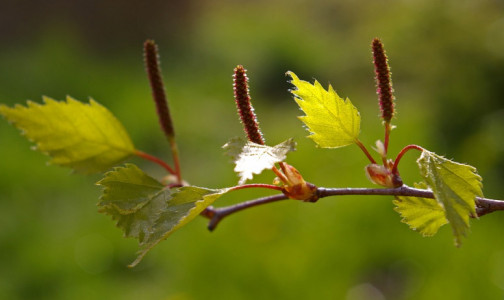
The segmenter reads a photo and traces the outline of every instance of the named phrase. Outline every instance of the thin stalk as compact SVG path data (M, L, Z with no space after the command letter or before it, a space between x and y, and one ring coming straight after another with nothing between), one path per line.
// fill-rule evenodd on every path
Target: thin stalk
M277 176L280 181L286 183L284 182L289 182L288 178L286 177L284 173L280 172L276 166L273 166L272 170Z
M409 145L403 148L397 156L397 158L395 159L393 167L391 172L393 173L391 174L396 174L397 172L398 165L403 155L408 151L412 149L415 149L420 151L424 151L425 150L421 147L417 145L411 144L413 145Z
M175 175L177 178L177 182L181 184L182 184L181 170L180 165L179 153L177 145L174 137L169 139L169 142L172 154L172 158L174 163L175 169Z
M170 174L175 175L177 174L176 171L171 168L167 163L160 159L156 157L141 151L137 150L135 150L134 154L140 157L153 162L159 165L168 171Z
M267 184L246 184L242 185L236 186L230 189L230 190L234 191L243 189L252 188L262 188L276 190L280 191L283 189L280 187L275 185Z
M385 122L384 124L385 128L385 132L384 143L385 154L389 153L388 152L388 148L390 136L391 127L390 122Z
M373 157L372 157L367 149L362 143L360 140L356 139L355 142L364 153L370 161L371 163L376 164L376 162Z

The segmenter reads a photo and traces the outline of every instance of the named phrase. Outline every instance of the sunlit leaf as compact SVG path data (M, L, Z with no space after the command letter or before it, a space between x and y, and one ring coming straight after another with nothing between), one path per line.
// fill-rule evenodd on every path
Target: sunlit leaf
M436 199L431 198L413 197L399 196L392 202L396 205L395 209L401 216L403 222L409 225L411 229L416 230L424 236L433 236L441 226L447 223L444 208L438 203ZM415 187L421 189L427 189L427 185L423 182L419 184L415 184Z
M239 154L237 150L240 145L240 141L234 139L224 146L233 158L234 155L235 164L236 164L234 171L238 173L240 177L239 184L243 184L247 180L253 178L253 174L260 174L263 170L272 168L274 164L285 160L287 152L295 151L296 145L292 138L291 138L273 147L257 144L250 141L243 145Z
M172 233L192 220L229 189L209 189L191 186L170 189L166 188L154 179L144 173L134 165L128 164L124 167L119 167L107 173L104 179L97 183L105 187L98 206L100 212L110 215L117 222L117 226L123 230L126 237L132 237L138 239L140 248L137 259L129 266L134 266L139 263L146 253L161 241L165 239Z
M469 218L476 215L475 208L475 198L482 195L482 187L481 178L474 167L449 160L432 152L425 150L417 161L419 166L420 172L426 183L433 192L436 199L444 208L446 217L452 228L455 239L455 244L460 247L462 236L466 235L469 229Z
M241 153L243 148L247 143L248 142L244 139L240 137L236 137L232 138L224 145L221 147L226 150L225 154L231 158L233 162L236 161L236 160Z
M304 122L311 134L308 136L322 148L334 148L346 146L355 142L360 132L360 114L348 98L345 100L339 97L330 84L327 92L317 80L312 84L308 82L301 80L292 72L286 73L292 78L291 83L297 88L291 91L295 100L306 115L298 118Z
M45 96L43 105L28 101L27 106L17 105L12 108L0 104L0 112L8 121L13 123L30 140L36 143L36 149L52 157L49 163L68 167L83 173L93 173L103 171L117 164L134 153L135 149L131 140L123 126L109 110L93 100L88 104L80 102L69 97L64 101L56 101Z

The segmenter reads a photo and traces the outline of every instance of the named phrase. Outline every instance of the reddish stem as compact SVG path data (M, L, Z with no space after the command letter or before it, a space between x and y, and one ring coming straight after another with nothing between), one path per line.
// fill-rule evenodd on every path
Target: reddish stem
M384 142L385 154L389 153L388 152L388 149L390 133L391 127L390 122L386 122L384 123L385 127L385 133Z
M285 175L283 174L285 173L280 172L276 166L273 166L272 171L277 175L278 179L281 179L279 180L285 183L289 181Z
M364 153L370 161L371 163L376 164L376 162L370 154L368 150L366 148L362 143L360 140L356 139L355 142Z
M397 156L394 162L394 164L391 172L393 173L391 174L397 174L397 169L399 162L404 154L408 151L412 149L415 149L420 151L424 151L425 150L421 147L417 145L411 144L413 145L409 145L403 148Z
M236 186L230 189L233 191L249 188L263 188L275 190L282 191L282 188L278 186L269 184L246 184L242 185Z
M175 166L175 175L179 184L182 184L182 180L180 164L179 154L177 145L174 137L170 138L169 137L169 141L172 154L173 161Z
M167 163L160 159L144 152L137 150L135 150L134 154L140 157L153 162L161 166L169 172L170 174L177 175L177 172L172 169Z

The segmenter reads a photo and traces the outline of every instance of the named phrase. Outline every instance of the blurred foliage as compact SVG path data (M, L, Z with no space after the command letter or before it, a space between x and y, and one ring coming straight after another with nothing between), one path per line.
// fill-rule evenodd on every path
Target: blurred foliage
M289 155L288 162L297 168L309 182L332 187L372 186L364 177L365 158L355 146L334 150L316 149L296 116L301 114L287 91L290 87L284 73L290 69L304 79L315 78L325 86L329 81L342 97L349 97L362 114L361 139L369 147L382 135L374 84L370 43L373 37L381 37L390 59L399 112L391 138L390 153L396 153L405 145L413 142L453 159L476 166L483 178L486 197L504 198L504 2L496 0L465 0L309 1L305 0L277 1L42 1L6 0L0 13L0 102L11 105L30 99L40 103L42 94L61 100L68 94L80 100L91 96L111 110L124 124L139 149L168 158L168 146L158 126L142 59L142 42L151 37L159 44L164 73L182 158L183 176L193 184L215 188L233 185L238 181L220 147L231 137L243 134L234 107L231 78L233 67L242 63L249 71L252 99L268 144L273 145L293 136L298 143L298 151ZM47 158L29 149L30 144L4 121L0 126L0 299L78 299L101 298L124 299L385 299L501 299L504 292L504 240L500 239L504 222L500 212L472 221L472 231L461 249L454 248L447 225L433 238L423 238L401 222L388 197L330 197L315 204L288 201L248 210L227 219L211 234L205 230L206 220L200 217L154 249L136 269L125 268L135 257L136 241L124 239L108 217L95 212L100 189L92 185L101 177L73 175L66 169L44 166ZM402 177L409 185L420 179L413 155L407 154L400 167ZM262 192L239 191L218 200L223 205L258 197ZM145 161L133 160L154 177L164 176L162 170ZM273 175L264 173L256 181L271 182Z

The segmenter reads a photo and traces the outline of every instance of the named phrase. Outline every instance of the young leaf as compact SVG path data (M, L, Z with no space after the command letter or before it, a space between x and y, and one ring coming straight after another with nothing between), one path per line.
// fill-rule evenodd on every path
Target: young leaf
M43 97L44 103L43 105L28 101L27 106L17 105L12 108L0 104L0 112L7 120L15 125L30 140L36 143L36 148L51 157L50 163L68 167L83 173L93 173L105 170L118 163L134 153L135 149L131 140L123 126L109 110L91 99L89 104L82 103L69 97L64 101L59 102L47 97Z
M246 140L240 137L232 137L226 144L221 147L226 150L225 155L229 156L235 162L241 153L243 148L247 143Z
M295 151L295 143L292 138L291 138L273 147L257 144L250 141L243 145L239 154L237 150L241 142L236 139L232 139L230 142L223 146L228 151L227 153L233 157L236 165L234 171L238 173L240 177L239 184L243 184L247 180L253 178L253 174L260 174L263 170L272 168L274 164L285 160L287 152Z
M416 230L424 236L433 236L441 226L447 223L444 209L435 199L418 197L403 197L399 196L392 202L396 205L395 209L401 216L403 222L409 225L411 229ZM415 184L415 187L421 189L427 189L427 185L423 182L419 184Z
M308 82L299 79L294 73L290 71L286 73L292 78L291 83L297 88L291 91L297 103L306 115L298 118L306 124L311 134L309 137L319 146L323 148L336 148L345 146L355 142L360 132L360 114L348 98L345 100L341 99L330 84L327 92L316 80L313 85Z
M152 196L163 190L165 186L155 179L146 174L134 164L125 164L125 167L117 167L112 171L106 173L104 178L96 184L105 187L100 198L99 207L105 207L112 206L124 215L136 212L151 200Z
M417 162L419 166L420 172L426 183L433 192L436 199L443 207L445 211L445 215L452 228L455 238L455 245L461 246L461 238L467 234L469 227L469 216L476 216L475 207L475 198L482 195L482 187L481 178L474 167L449 160L432 152L424 150Z
M139 263L146 253L161 241L165 239L176 230L191 221L218 198L230 189L209 189L190 186L172 189L168 189L155 180L144 173L134 165L128 164L124 167L119 167L107 173L104 179L97 183L105 187L99 205L99 211L112 216L117 222L117 226L123 230L126 237L132 237L138 239L140 248L137 259L129 266L134 266Z

